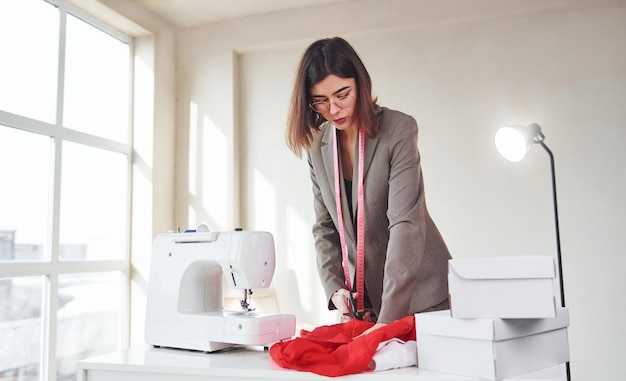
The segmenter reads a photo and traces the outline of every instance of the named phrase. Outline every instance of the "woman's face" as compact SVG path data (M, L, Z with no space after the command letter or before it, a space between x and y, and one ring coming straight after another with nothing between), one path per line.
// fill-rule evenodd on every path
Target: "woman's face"
M358 117L355 111L356 107L357 95L356 83L354 78L343 78L330 74L311 88L311 96L312 104L319 114L328 121L333 123L337 129L344 131L354 129L355 132L358 128Z

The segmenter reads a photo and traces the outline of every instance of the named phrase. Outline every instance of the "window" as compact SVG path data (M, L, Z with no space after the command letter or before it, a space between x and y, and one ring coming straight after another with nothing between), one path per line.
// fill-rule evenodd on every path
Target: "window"
M130 218L131 120L132 39L91 19L63 0L0 0L0 128L0 344L0 380L76 380L77 360L123 348L128 340L128 286Z

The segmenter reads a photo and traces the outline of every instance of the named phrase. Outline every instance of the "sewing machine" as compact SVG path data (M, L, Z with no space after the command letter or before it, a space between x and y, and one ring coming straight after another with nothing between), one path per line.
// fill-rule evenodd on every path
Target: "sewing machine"
M295 315L255 313L248 300L248 296L252 294L252 289L269 287L275 268L274 240L270 232L236 230L227 232L196 231L181 233L163 234L155 237L149 278L146 315L145 340L149 345L211 352L238 345L268 345L278 341L291 338L295 333ZM225 311L223 307L223 283L224 277L228 286L243 290L243 298L240 302L242 309L238 311Z

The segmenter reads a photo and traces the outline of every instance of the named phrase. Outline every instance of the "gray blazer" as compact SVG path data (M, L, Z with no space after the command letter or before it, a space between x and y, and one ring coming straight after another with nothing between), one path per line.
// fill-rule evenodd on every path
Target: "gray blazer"
M365 196L365 286L379 322L386 323L427 310L448 308L447 265L450 254L442 237L427 210L417 141L418 127L413 117L387 108L379 108L379 133L376 139L366 139L365 148L364 192ZM316 248L318 272L329 302L328 309L336 309L330 299L335 290L345 287L337 219L334 191L333 152L333 130L327 122L314 141L308 155L314 198L315 222L312 229ZM354 282L356 255L357 164L352 175L353 181L352 202L354 214L350 215L346 198L342 196L342 207L344 219L346 245L348 249L350 273ZM342 192L345 196L345 187L341 173Z

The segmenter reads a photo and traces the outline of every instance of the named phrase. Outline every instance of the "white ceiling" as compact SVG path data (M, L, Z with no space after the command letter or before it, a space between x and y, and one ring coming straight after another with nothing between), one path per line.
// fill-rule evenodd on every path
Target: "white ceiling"
M136 1L168 22L178 27L192 27L228 19L292 9L309 7L354 0L134 0Z

